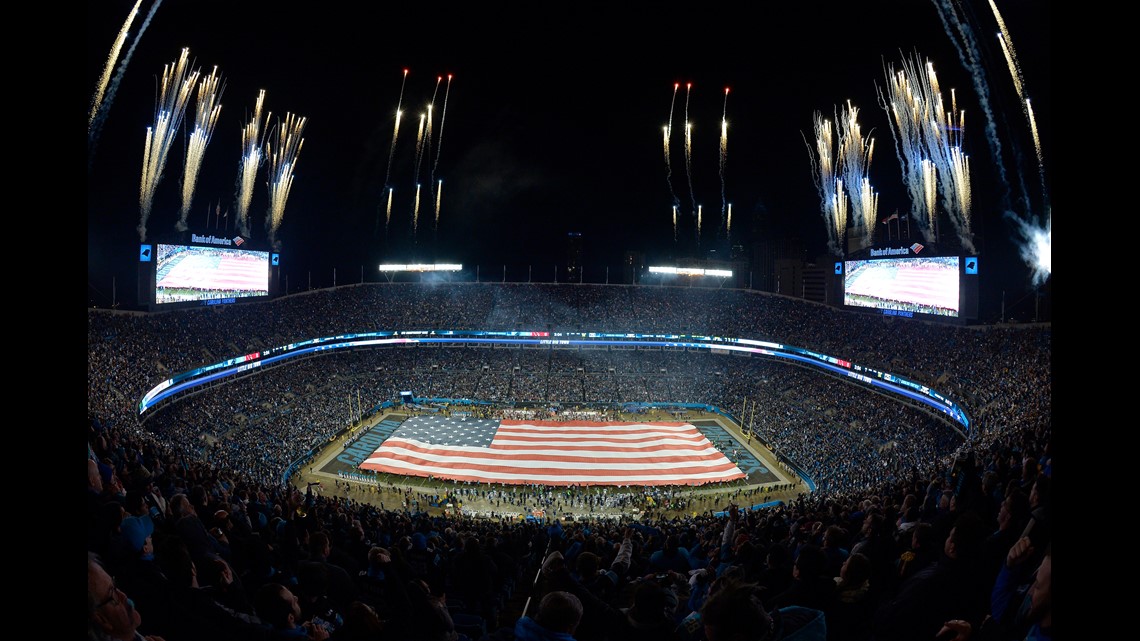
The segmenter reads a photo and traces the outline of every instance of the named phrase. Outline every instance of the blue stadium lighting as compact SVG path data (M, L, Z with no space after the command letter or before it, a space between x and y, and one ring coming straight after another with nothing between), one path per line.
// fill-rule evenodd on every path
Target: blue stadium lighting
M140 416L160 402L201 385L272 363L308 354L357 348L404 344L456 344L597 346L640 346L687 350L700 349L716 352L740 352L792 361L832 372L926 405L949 417L968 433L971 421L963 409L946 396L926 386L893 374L858 365L847 360L797 347L750 339L674 334L567 332L513 331L436 330L414 330L359 333L313 339L229 359L216 364L181 373L160 383L145 394L137 405Z

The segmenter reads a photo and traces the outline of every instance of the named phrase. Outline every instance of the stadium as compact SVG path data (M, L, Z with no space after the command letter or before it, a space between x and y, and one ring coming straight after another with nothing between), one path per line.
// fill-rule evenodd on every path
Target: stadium
M577 5L507 13L468 3L425 14L421 5L309 4L138 1L88 4L87 157L88 641L1050 641L1051 629L1052 461L1050 7L999 3L771 4L759 20L735 20L714 4L647 20L643 7Z
M1018 491L1038 496L1033 515L1044 521L1040 477L1049 475L1051 334L1049 325L968 327L857 314L806 301L745 290L576 284L392 283L345 286L300 293L269 301L152 313L92 310L88 313L90 462L95 466L89 549L129 565L110 525L150 515L153 547L189 536L190 522L200 527L189 559L222 558L251 594L274 573L309 562L305 540L323 531L354 581L335 609L343 624L352 603L366 602L406 638L419 638L391 600L360 592L375 546L404 561L430 548L438 563L420 574L433 592L447 593L452 624L475 639L513 621L557 579L537 570L555 551L569 558L589 550L608 564L626 540L634 549L619 585L632 594L645 574L660 571L659 553L684 541L688 566L673 578L686 587L696 557L723 554L757 577L771 548L819 544L834 525L844 553L856 548L873 560L883 602L898 589L899 558L911 548L903 523L925 522L944 531L965 512L983 514L996 526L1003 497ZM717 426L725 438L711 440L747 477L724 481L673 484L498 482L489 478L450 480L427 474L378 473L356 464L413 420L502 421L513 418L550 425L592 424L597 419L648 426L675 423ZM496 571L490 595L460 583L462 550L481 544L514 559L512 572ZM961 409L958 415L875 384L884 380L912 382ZM189 613L136 596L141 611L161 611L177 622ZM845 365L840 372L779 353L775 346ZM188 500L192 514L162 514L177 494ZM751 540L720 550L728 524ZM170 386L198 369L212 373L192 385ZM241 626L215 612L208 626ZM730 348L746 344L772 346L750 351ZM108 505L121 505L126 514L106 514Z

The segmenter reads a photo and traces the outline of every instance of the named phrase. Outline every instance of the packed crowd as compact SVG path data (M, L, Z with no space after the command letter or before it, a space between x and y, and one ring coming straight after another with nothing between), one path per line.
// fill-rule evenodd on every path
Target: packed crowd
M89 312L89 632L92 639L153 635L165 639L289 638L380 639L771 639L782 638L855 639L932 639L943 630L959 639L1051 638L1050 568L1051 380L1050 328L970 328L851 314L798 300L752 292L611 286L457 284L441 286L357 286L308 293L266 303L151 314ZM282 477L361 412L409 387L418 395L516 402L697 402L735 411L749 402L748 424L773 450L808 473L821 489L778 506L749 511L753 496L718 517L712 510L684 518L515 521L427 513L419 502L382 506L294 488ZM143 391L176 372L299 340L358 331L431 328L673 332L777 340L911 377L960 400L975 426L967 440L930 413L813 372L760 359L649 350L390 348L319 357L263 371L183 397L140 424L136 408Z

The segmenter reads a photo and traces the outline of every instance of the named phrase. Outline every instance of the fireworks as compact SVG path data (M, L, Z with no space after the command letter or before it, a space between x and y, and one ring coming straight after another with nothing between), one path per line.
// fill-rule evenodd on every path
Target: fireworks
M187 145L180 218L175 228L184 232L187 228L186 223L197 182L198 175L204 156L206 148L210 141L221 110L220 98L223 90L216 65L210 75L199 82L196 102L194 127Z
M386 211L385 220L385 231L387 231L391 216L393 195L393 190L389 187L388 192Z
M110 80L110 75L129 30L137 14L141 1L139 0L129 14L113 46L92 102L89 124L88 139L88 165L90 169L101 130L117 90L135 49L162 1L155 0L136 36L118 68L114 78ZM144 226L140 224L140 233L145 234Z
M719 163L719 168L721 184L721 198L722 202L721 217L721 221L725 220L727 206L725 176L725 168L727 156L727 131L728 125L726 116L727 114L727 99L729 90L726 86L724 106L722 112L720 144Z
M437 136L436 157L432 167L431 176L432 184L436 185L435 173L438 166L442 145L442 136L444 124L446 117L448 99L452 77L452 75L448 73L448 82L446 87L443 108L441 115L439 131ZM437 188L435 203L435 208L436 228L438 224L440 209L440 201L439 192ZM441 189L442 179L437 183Z
M418 220L420 204L421 191L419 183L416 186L414 203L413 207L412 228L413 239L414 241L418 226Z
M142 173L140 183L140 222L138 229L141 241L146 241L146 224L150 214L156 189L162 177L169 151L182 120L193 88L197 83L199 72L190 68L188 49L183 48L178 61L164 67L154 124L147 128L145 141Z
M703 216L702 209L703 205L698 205L697 209L696 228L696 236L697 246L699 250L700 245L700 241L702 226L702 220Z
M877 216L877 208L878 198L871 188L867 174L873 156L873 141L864 140L858 120L858 109L848 101L846 105L836 117L839 131L838 153L837 158L838 164L837 171L842 177L849 190L847 195L853 222L853 233L862 236L863 247L872 245Z
M260 90L255 105L253 117L242 129L242 144L243 152L239 165L236 222L240 233L246 236L250 234L248 221L250 204L257 173L264 159L262 149L264 145L261 115L266 94L265 90ZM268 123L269 115L267 114L265 122Z
M436 186L435 203L435 229L438 230L439 219L440 205L440 201L442 189L442 180L439 180Z
M283 219L285 206L294 180L293 174L304 139L300 137L306 124L306 119L297 117L287 112L284 121L278 123L275 129L276 148L271 144L267 149L267 156L269 164L269 210L266 222L270 244L276 246L276 233Z
M1037 158L1043 196L1047 199L1047 195L1045 187L1044 160L1035 120L1029 98L1025 94L1022 72L1010 36L1003 19L994 2L990 0L989 4L1000 29L997 37L1006 60L1015 89L1023 106L1023 112L1028 120Z
M409 70L405 68L403 71L403 79L398 100L395 117L395 121L392 138L388 161L388 167L385 179L385 187L389 184L392 159L394 155L402 113L401 109L404 90L406 84L406 80Z
M817 111L814 115L814 149L809 142L808 149L812 170L812 178L820 197L821 212L827 226L829 251L838 256L844 256L843 243L847 222L845 201L842 196L841 182L836 175L834 153L834 124Z
M675 83L669 114L669 119L663 130L664 138L663 142L664 146L664 156L667 173L666 178L673 204L673 214L674 240L676 240L676 229L677 225L676 216L676 210L680 203L672 184L672 172L670 150L672 128L674 108L676 96L680 83Z
M911 197L912 208L911 213L928 242L936 241L936 220L935 201L930 196L933 185L941 197L943 209L953 224L963 248L970 253L974 251L971 228L971 204L969 162L961 147L961 141L964 130L964 113L958 112L954 95L950 110L945 109L936 73L931 61L921 64L917 55L912 60L903 62L901 71L895 72L892 66L887 68L887 96L880 91L880 104L888 114L904 179Z
M689 119L689 99L691 92L692 83L687 83L686 99L685 104L685 142L684 146L686 174L691 198L693 216L695 216L697 207L695 192L693 188L692 173L691 169L692 161L692 125ZM699 236L699 224L698 226L698 238Z
M385 234L387 234L388 226L390 221L393 191L390 185L391 165L394 157L400 124L402 116L402 100L409 69L405 68L403 71L403 78L396 107L394 125L386 169L384 185L388 192L386 213L385 220ZM379 223L377 219L377 228Z
M412 176L415 189L412 205L411 228L413 239L418 232L418 224L421 202L426 198L426 205L435 209L428 214L434 219L436 229L441 215L442 198L441 193L443 180L436 177L442 153L442 135L447 112L453 74L447 74L442 108L438 124L434 122L435 102L444 79L443 75L438 76L425 112L420 115L414 147ZM405 68L399 94L385 179L386 202L379 206L384 209L385 236L391 224L394 203L394 188L390 182L400 129L404 114L402 106L409 70ZM428 193L424 194L421 187L427 181ZM436 152L432 158L433 137ZM376 231L379 227L379 213L376 224Z
M106 89L110 81L112 72L123 45L129 33L129 29L138 13L142 0L137 0L129 14L113 44L102 75L93 98L89 118L89 131L102 104Z

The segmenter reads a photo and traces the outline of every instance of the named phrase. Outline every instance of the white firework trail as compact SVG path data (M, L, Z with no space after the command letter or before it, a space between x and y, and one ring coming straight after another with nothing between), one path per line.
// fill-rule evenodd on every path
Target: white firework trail
M138 228L141 242L145 242L147 225L157 187L163 175L169 152L185 113L193 88L197 83L199 72L190 68L189 49L183 48L177 61L165 66L160 85L154 123L146 132L142 173L140 181L140 222Z
M93 101L92 110L92 117L89 123L88 140L88 170L92 166L97 145L102 128L128 65L138 44L156 12L161 4L161 0L155 0L142 24L131 45L118 67L112 80L106 89L105 98L101 95ZM121 35L125 39L127 29L135 17L133 10ZM113 64L113 59L117 57L117 51L114 47L108 63L108 71ZM99 87L103 87L105 82L101 81ZM139 232L145 234L144 229ZM122 46L117 43L115 47ZM134 10L137 11L137 3Z
M892 64L885 67L886 91L878 89L879 105L886 111L895 143L896 154L911 204L910 215L927 243L936 241L935 234L936 199L932 198L935 186L932 161L926 157L923 131L924 123L931 119L931 106L922 94L917 78L918 74L910 63L904 59L901 70L896 72Z
M726 87L724 105L722 111L721 131L719 153L719 169L721 184L721 195L722 199L721 220L723 223L726 219L726 211L727 207L726 192L725 170L727 155L727 131L728 127L726 113L727 115L727 100L730 88Z
M261 116L266 94L266 90L260 90L257 97L252 118L241 130L243 152L239 164L236 200L237 210L235 220L239 233L245 236L250 236L249 217L249 210L258 172L264 161L263 149L265 144L264 136L267 135L268 124L271 114L267 114L263 125Z
M216 65L211 74L199 81L195 109L194 128L190 135L187 145L182 194L180 218L176 226L177 231L186 231L188 227L186 222L188 217L205 151L211 139L222 108L220 101L224 89Z
M387 164L384 185L388 192L387 205L385 220L385 234L387 234L391 214L392 192L390 180L391 169L397 142L401 119L402 119L402 99L409 71L406 67L403 71L403 76L396 109L393 131ZM379 224L379 212L374 229L374 233L378 230Z
M975 251L971 226L971 207L969 162L961 147L965 126L964 114L957 111L956 95L952 92L951 109L946 109L933 63L928 60L923 65L917 53L912 60L903 60L901 71L895 72L892 67L887 67L888 99L880 92L880 104L891 116L890 121L906 183L911 197L911 213L928 243L937 240L935 203L928 198L928 190L931 184L930 168L924 164L930 162L935 174L934 184L941 198L943 209L953 225L959 241L966 251ZM926 208L925 212L917 211L920 204Z
M413 238L413 242L415 241L418 225L418 220L420 204L420 185L416 184L416 189L413 210L412 230Z
M268 145L266 154L269 165L269 206L266 224L271 247L278 247L277 233L283 221L285 208L294 180L294 172L304 140L302 134L307 122L306 118L296 116L287 112L283 121L279 122L270 138L277 143Z
M389 186L391 166L396 146L399 129L402 113L401 109L404 90L406 84L406 80L409 70L405 68L403 71L403 79L397 105L393 133L388 160L388 164L385 179L385 187Z
M675 83L674 90L669 113L669 119L667 123L664 127L664 135L663 144L664 156L667 173L666 177L670 192L674 208L674 215L676 209L681 204L676 194L672 184L672 173L670 149L671 143L671 134L673 119L675 100L680 83ZM676 237L676 221L674 221L674 229Z
M385 234L387 234L391 216L393 196L393 189L389 187L388 192L386 211L385 220Z
M691 87L692 83L687 83L687 89L685 105L685 166L692 206L692 212L695 217L697 206L693 187L691 167L692 143L692 125L689 119L688 113L689 109L689 99L691 92Z
M827 229L829 250L835 255L844 256L843 241L847 223L846 218L846 207L841 209L837 206L838 200L836 194L838 183L834 146L834 128L832 122L816 111L813 118L814 146L805 139L811 164L813 182L820 197L821 212Z
M864 247L871 246L877 220L877 199L870 187L867 175L873 157L873 139L869 142L863 137L858 120L858 109L849 102L836 115L839 135L836 172L851 191L848 195L853 223L853 233L861 237Z
M137 0L120 30L113 44L92 101L89 117L89 131L102 104L104 96L117 60L128 35L130 27L139 12L142 0Z
M446 117L448 100L452 78L452 74L448 74L448 81L445 90L445 94L440 123L436 146L436 157L432 167L431 176L432 184L441 186L441 180L437 183L435 176L436 170L438 166L442 147L442 135ZM437 190L435 201L435 209L436 225L438 228L438 223L440 211L440 198Z
M1043 155L1035 121L1029 98L1025 95L1024 84L1024 78L1011 37L1003 19L994 2L990 0L989 4L999 26L998 38L1009 69L1012 80L1023 108L1023 112L1029 123L1037 157L1038 167L1043 197L1048 208L1048 194L1046 186Z
M440 213L440 203L442 188L442 179L440 179L436 185L435 202L435 229L438 230L439 219Z

